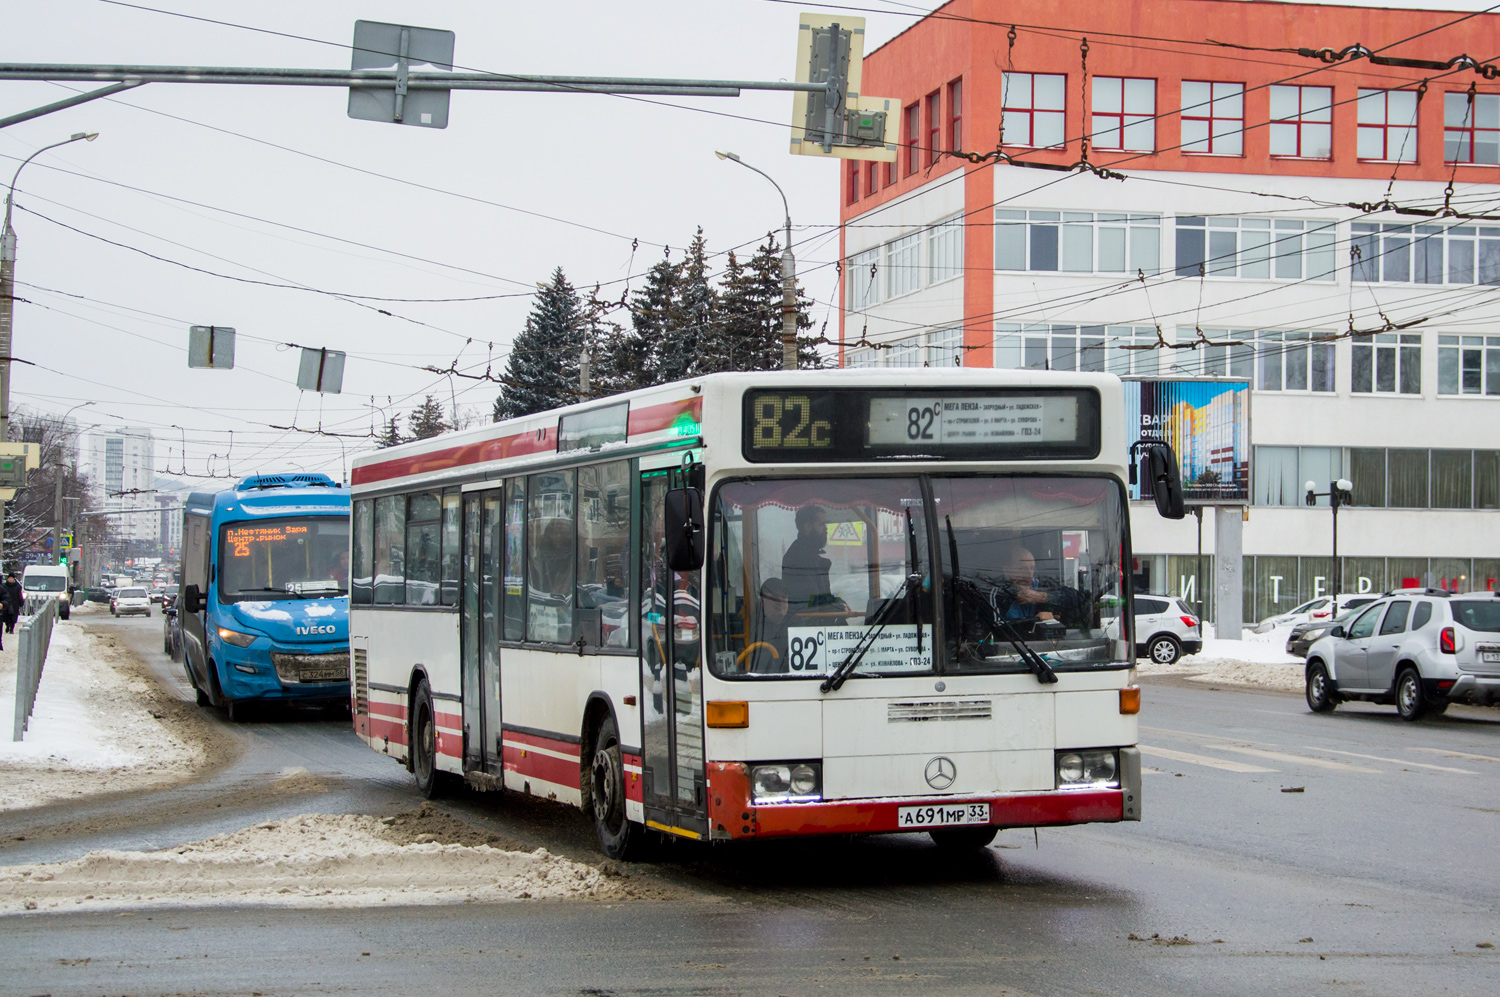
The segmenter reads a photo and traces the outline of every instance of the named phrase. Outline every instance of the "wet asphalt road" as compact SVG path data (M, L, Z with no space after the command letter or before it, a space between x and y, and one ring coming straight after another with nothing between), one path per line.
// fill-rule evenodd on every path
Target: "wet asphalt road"
M937 853L921 835L671 851L645 874L668 888L675 899L611 904L568 902L302 912L251 908L5 917L0 932L0 993L281 993L715 994L893 993L1058 994L1486 994L1500 990L1500 947L1500 711L1453 708L1446 717L1412 725L1384 707L1346 706L1330 716L1311 716L1298 696L1207 689L1190 683L1147 682L1141 739L1147 772L1143 823L1003 833L993 848L960 858ZM0 818L0 864L68 857L93 847L158 847L300 811L395 812L417 802L404 769L362 747L342 719L270 714L257 723L219 727L242 748L237 758L200 783L139 798ZM581 815L562 807L489 794L464 796L443 805L525 842L589 859L592 839ZM172 682L182 674L161 655L159 622L106 619ZM309 770L280 793L265 788L294 765Z

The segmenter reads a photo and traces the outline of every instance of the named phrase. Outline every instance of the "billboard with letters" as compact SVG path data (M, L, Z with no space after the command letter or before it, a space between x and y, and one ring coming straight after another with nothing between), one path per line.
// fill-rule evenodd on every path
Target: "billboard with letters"
M1170 444L1178 457L1186 503L1202 505L1248 505L1250 496L1250 384L1247 380L1217 379L1149 379L1124 381L1128 443L1144 439L1158 439ZM1131 486L1131 499L1142 499L1139 484Z

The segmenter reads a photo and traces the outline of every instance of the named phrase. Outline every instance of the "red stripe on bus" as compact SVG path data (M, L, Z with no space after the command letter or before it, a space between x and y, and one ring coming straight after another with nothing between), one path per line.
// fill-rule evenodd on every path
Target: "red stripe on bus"
M627 427L627 436L643 435L669 429L682 415L690 416L694 422L701 422L702 395L692 397L640 408L632 407L628 414Z
M580 745L562 740L508 729L503 732L503 741L513 741L519 744L534 747L538 747L569 755L576 759L580 754Z
M406 731L404 723L397 723L382 718L371 716L369 720L369 733L371 737L383 737L394 743L404 746L406 745Z
M458 731L462 730L463 723L461 714L451 713L447 713L434 710L435 720L439 727L445 727L451 730Z
M510 772L564 786L575 787L579 786L580 770L578 761L561 759L505 742L502 753L504 769ZM511 735L507 733L505 739L510 740Z
M470 464L475 464L557 450L556 428L554 424L539 431L533 430L495 439L485 440L354 468L350 479L354 485L368 484L416 474L427 473Z
M396 718L404 721L406 714L406 708L404 704L394 704L375 701L370 701L368 705L370 714Z
M627 770L624 774L627 801L643 802L643 784L640 769L642 765L642 757L634 754L622 754L622 764ZM639 771L633 772L628 771L631 766Z
M1057 826L1096 822L1117 822L1123 820L1123 793L1119 790L1056 792L994 797L944 797L895 801L854 800L752 807L747 766L740 763L710 762L709 768L711 826L734 838L792 836L845 833L885 833L905 829L897 825L897 810L904 806L943 805L972 802L989 802L991 809L991 824L1001 827Z

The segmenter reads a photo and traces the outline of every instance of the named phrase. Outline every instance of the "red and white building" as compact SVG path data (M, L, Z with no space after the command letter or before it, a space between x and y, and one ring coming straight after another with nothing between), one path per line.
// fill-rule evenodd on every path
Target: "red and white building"
M1329 509L1303 506L1303 482L1351 478L1357 507L1339 518L1345 590L1377 590L1414 582L1456 589L1500 588L1500 303L1500 83L1465 65L1427 69L1297 55L1298 48L1334 55L1359 42L1379 57L1445 63L1465 53L1500 53L1500 15L1228 0L1176 0L1107 5L1084 0L953 0L865 57L863 90L902 102L897 163L845 162L840 184L843 271L842 360L845 365L1041 366L1132 374L1249 377L1252 381L1253 499L1243 526L1245 618L1257 619L1333 589ZM1138 569L1151 590L1197 597L1194 523L1135 516ZM1204 531L1205 553L1213 553L1213 526Z

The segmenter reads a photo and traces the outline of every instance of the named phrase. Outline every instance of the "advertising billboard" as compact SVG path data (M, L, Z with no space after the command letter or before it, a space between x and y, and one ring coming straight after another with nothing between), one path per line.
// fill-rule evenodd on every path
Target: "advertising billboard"
M1186 503L1201 505L1241 505L1250 503L1250 385L1247 380L1215 379L1152 379L1124 381L1128 444L1153 438L1170 444L1178 458ZM1131 486L1131 499L1142 499L1140 484Z

